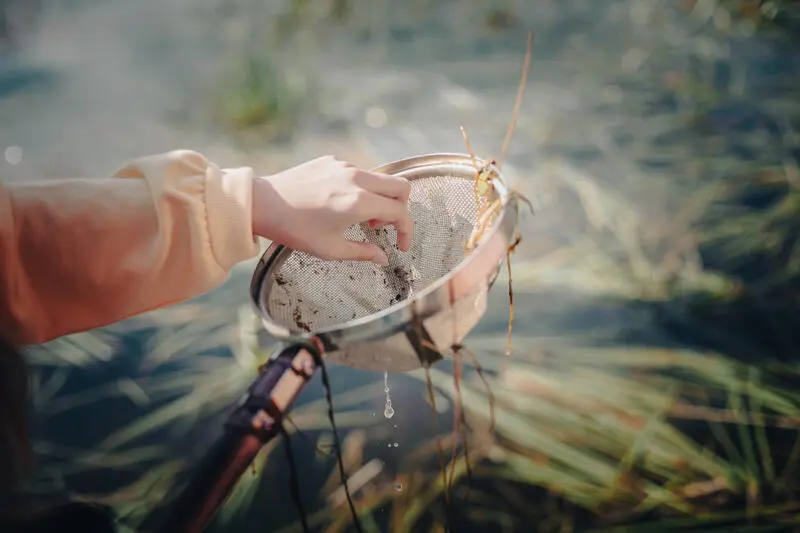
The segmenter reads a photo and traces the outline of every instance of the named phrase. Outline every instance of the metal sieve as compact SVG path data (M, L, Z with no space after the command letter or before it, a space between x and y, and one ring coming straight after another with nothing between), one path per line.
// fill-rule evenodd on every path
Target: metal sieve
M267 332L287 345L273 355L228 418L225 431L204 457L187 487L161 511L152 513L159 533L199 533L211 519L264 444L279 434L283 417L324 359L361 369L401 372L436 362L463 339L485 313L487 293L497 275L516 227L517 199L510 194L493 163L457 154L430 154L390 163L374 171L405 177L412 183L408 209L415 226L413 240L408 253L397 249L395 228L371 229L367 223L346 229L347 239L373 242L385 250L390 264L384 267L365 262L325 261L280 245L271 245L259 261L251 283L251 297ZM490 221L475 249L467 254L465 247L479 223L479 215ZM494 177L486 195L475 196L475 176L479 173ZM478 203L499 206L489 218L479 212Z
M251 286L251 296L267 332L277 339L289 342L305 341L315 335L324 344L326 360L361 369L396 372L408 371L434 359L462 340L480 319L485 310L487 292L497 274L514 231L517 203L497 173L486 199L490 202L499 200L503 207L485 232L483 242L475 251L467 254L464 247L475 227L479 216L474 189L476 171L491 163L458 154L430 154L390 163L374 171L405 177L412 183L408 210L414 223L414 239L408 252L401 252L396 245L396 231L392 226L374 231L365 224L348 227L345 236L351 240L374 242L386 251L391 263L386 268L367 262L326 261L279 245L270 245L257 266ZM420 336L424 341L425 350L420 350Z

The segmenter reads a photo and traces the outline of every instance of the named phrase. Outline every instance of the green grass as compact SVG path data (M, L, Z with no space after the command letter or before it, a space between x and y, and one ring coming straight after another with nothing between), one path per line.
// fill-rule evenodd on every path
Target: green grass
M220 88L217 107L218 120L237 137L256 137L263 142L276 141L292 134L308 101L307 88L291 82L265 51L263 55L253 54L243 60L242 65L226 78L226 85Z
M679 176L664 185L642 170L638 186L671 204L664 215L562 159L546 161L544 173L554 180L559 197L531 223L537 224L555 211L574 213L568 237L551 247L536 243L538 254L522 254L513 264L518 305L558 293L579 302L564 312L577 314L597 304L612 317L602 343L553 328L546 338L529 333L543 316L523 307L517 316L512 358L502 372L503 335L478 334L467 341L487 371L489 390L474 371L466 374L458 394L447 366L431 369L432 386L452 404L461 401L466 412L469 462L461 446L452 462L455 501L469 501L457 511L490 531L521 531L533 522L540 531L570 531L591 521L597 531L663 532L688 530L770 531L797 526L798 507L792 500L800 474L800 393L788 383L798 369L772 362L742 363L721 348L693 345L648 346L624 336L631 325L615 309L635 309L640 316L666 314L683 325L711 335L707 313L736 317L746 304L790 309L796 306L798 201L796 165L756 162L749 166L715 152L704 159L738 171L737 176ZM32 364L52 372L35 373L35 405L43 422L122 398L136 407L139 417L104 421L107 431L89 451L38 441L36 452L47 461L31 487L39 491L51 491L55 480L69 480L88 472L135 477L101 494L80 495L115 505L127 527L134 527L154 505L174 491L176 476L192 467L191 453L169 445L188 431L218 419L248 385L269 352L252 339L258 325L246 307L236 318L212 299L98 331L62 339L31 352ZM315 78L303 65L295 72L284 71L278 55L279 43L260 36L249 40L216 91L216 119L238 138L257 143L289 136L312 104ZM355 495L367 531L379 531L378 522L386 516L392 533L441 528L446 487L438 467L436 439L442 439L448 461L455 442L451 426L428 431L427 441L404 454L396 475L387 470L367 480ZM381 375L373 383L334 395L338 425L345 431L349 473L363 472L387 429L363 405L365 399L383 397ZM285 487L268 466L284 460L278 439L257 456L256 476L244 475L219 519L229 525L256 507L259 487ZM122 339L149 330L137 370L128 369L87 389L64 393L72 372L109 369ZM293 411L289 433L323 442L331 439L323 400L305 403ZM330 485L307 497L312 504L310 521L330 533L348 530L350 519L345 506L328 503ZM330 14L310 10L309 2L294 2L285 17L263 26L282 31L274 39L289 39L293 29ZM764 359L776 355L745 328L733 328L723 320L720 335ZM689 83L677 89L694 95L695 108L713 107L720 95ZM741 197L755 192L774 194L775 202L760 210L742 208ZM319 453L307 468L336 480L330 458ZM344 22L359 6L342 0L327 6ZM757 256L771 266L756 277L740 274ZM777 338L791 325L762 313ZM416 397L425 398L424 373L414 372ZM700 249L712 250L720 268L709 268ZM794 356L797 344L784 344L783 355ZM232 347L231 356L210 353L220 347ZM467 473L483 484L468 490ZM617 162L631 155L621 152L606 156ZM781 2L778 9L792 9L796 3ZM300 531L298 523L279 531Z

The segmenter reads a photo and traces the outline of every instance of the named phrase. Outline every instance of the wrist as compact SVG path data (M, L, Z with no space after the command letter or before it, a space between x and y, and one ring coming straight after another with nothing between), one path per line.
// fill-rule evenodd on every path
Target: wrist
M254 237L261 237L273 241L279 239L281 232L280 226L281 216L281 204L283 203L277 191L272 182L272 176L254 177L252 187L252 205L251 209L252 231Z

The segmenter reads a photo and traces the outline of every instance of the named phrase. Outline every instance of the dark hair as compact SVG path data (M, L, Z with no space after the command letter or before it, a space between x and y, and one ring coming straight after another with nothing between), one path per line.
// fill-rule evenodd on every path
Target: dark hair
M115 533L116 531L114 515L110 507L83 502L71 502L46 509L15 520L11 519L0 525L4 533Z
M28 427L29 375L23 354L11 344L0 339L0 503L9 502L33 462ZM116 531L114 513L110 507L81 502L70 502L57 506L33 511L22 508L0 509L0 531L7 533L66 533L73 532L112 533Z
M31 464L31 451L28 428L29 377L25 360L21 352L5 340L0 339L0 498L12 491Z

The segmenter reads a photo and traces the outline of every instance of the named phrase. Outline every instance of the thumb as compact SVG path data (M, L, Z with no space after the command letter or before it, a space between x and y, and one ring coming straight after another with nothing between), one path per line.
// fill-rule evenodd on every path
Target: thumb
M377 264L384 265L388 265L388 258L383 250L376 245L371 243L346 240L347 239L343 239L330 249L330 255L339 260L364 261L371 261Z

